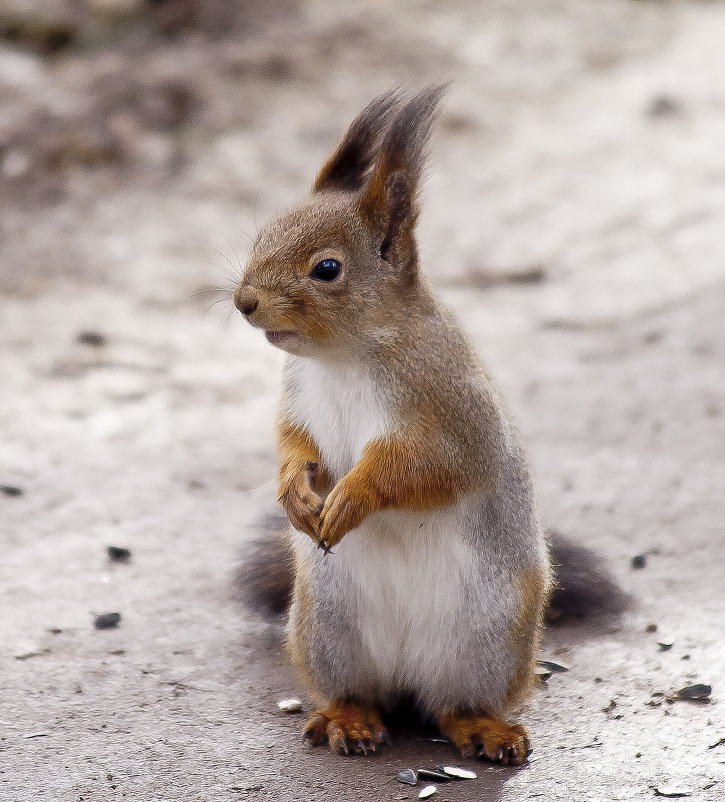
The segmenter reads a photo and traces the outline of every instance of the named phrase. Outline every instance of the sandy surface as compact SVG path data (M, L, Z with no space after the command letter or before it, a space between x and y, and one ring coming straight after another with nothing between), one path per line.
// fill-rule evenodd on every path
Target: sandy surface
M443 78L454 82L436 141L421 230L424 264L499 378L523 429L535 466L544 521L598 547L637 604L621 621L550 632L544 649L572 666L535 695L521 717L533 730L533 762L519 771L479 764L479 780L441 787L440 800L646 800L673 783L701 802L725 798L724 528L725 512L725 264L722 237L725 196L725 5L715 2L489 0L485 3L251 4L232 14L224 4L171 2L149 9L134 0L54 4L13 1L0 8L0 320L0 484L22 488L22 495L0 495L0 800L391 800L417 797L394 779L397 770L449 760L450 749L395 730L396 746L369 759L342 759L299 744L300 718L277 713L276 700L302 691L277 651L275 630L243 617L230 600L233 563L274 491L271 422L281 356L232 313L229 290L258 222L303 193L346 122L371 96L395 83L414 85ZM710 704L666 701L671 692L694 681L713 684ZM133 549L130 565L110 564L104 551L110 543ZM118 630L96 631L93 615L121 611ZM104 335L101 346L77 341L88 330ZM646 568L633 571L630 559L646 554ZM67 39L57 38L57 8Z

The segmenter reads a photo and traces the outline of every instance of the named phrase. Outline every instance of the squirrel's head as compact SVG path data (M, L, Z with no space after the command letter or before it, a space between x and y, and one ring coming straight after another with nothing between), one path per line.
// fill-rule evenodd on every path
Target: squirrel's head
M234 297L235 305L252 325L264 330L269 341L289 352L308 355L361 346L388 331L398 312L404 320L406 299L418 286L418 261L414 230L418 212L417 198L429 133L445 87L435 85L408 99L394 90L374 99L354 120L340 143L320 170L309 196L266 225L257 239Z

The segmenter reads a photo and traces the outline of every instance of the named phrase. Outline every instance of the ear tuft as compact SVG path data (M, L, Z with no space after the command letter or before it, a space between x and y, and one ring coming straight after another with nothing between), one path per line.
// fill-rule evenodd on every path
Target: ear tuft
M398 108L401 98L400 90L394 88L377 97L368 104L352 122L343 138L333 153L322 166L313 186L313 192L330 190L349 191L358 191L364 184L374 159L377 147L394 111Z
M429 86L397 107L385 134L368 184L361 196L359 203L360 214L380 237L380 255L387 260L396 255L401 267L411 267L416 260L413 230L418 211L416 199L424 167L427 146L440 103L447 89L447 84Z

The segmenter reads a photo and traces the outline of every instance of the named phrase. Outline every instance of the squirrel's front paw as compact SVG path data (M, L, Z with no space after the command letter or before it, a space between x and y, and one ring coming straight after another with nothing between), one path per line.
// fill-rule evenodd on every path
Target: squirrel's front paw
M327 551L341 541L344 535L351 530L357 527L370 512L369 504L364 494L355 491L354 485L342 478L332 490L326 500L320 516L318 532L318 545Z
M323 500L313 489L316 480L317 468L316 463L308 463L303 471L299 472L280 492L278 499L285 511L293 527L307 534L317 543L320 517L324 504Z

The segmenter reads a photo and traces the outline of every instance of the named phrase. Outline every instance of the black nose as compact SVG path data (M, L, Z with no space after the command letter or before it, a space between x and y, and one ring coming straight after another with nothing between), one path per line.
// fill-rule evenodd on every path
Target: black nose
M255 291L250 287L246 285L239 285L234 294L234 304L239 311L246 316L250 315L258 308L258 299Z
M240 312L247 316L253 313L256 309L258 305L257 300L243 300L236 304Z

